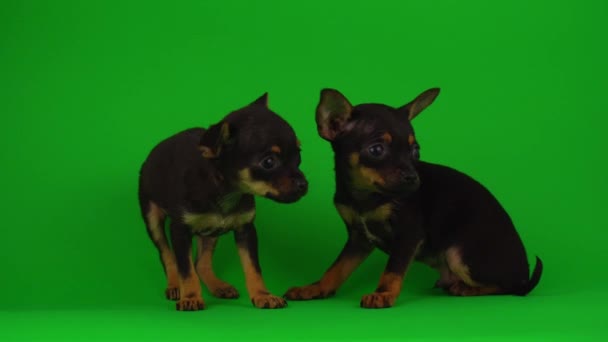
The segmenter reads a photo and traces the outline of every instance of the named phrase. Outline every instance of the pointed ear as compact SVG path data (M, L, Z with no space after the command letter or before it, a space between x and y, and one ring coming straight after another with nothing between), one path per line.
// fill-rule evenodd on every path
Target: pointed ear
M251 103L251 105L260 105L266 107L268 107L268 94L266 91L264 94L260 96L260 97Z
M343 130L344 126L351 116L352 110L352 106L345 96L335 89L327 89L321 90L320 100L316 109L316 122L319 135L326 140L331 141Z
M220 123L213 125L207 130L203 133L199 146L199 150L201 151L203 157L209 159L214 159L219 157L222 151L222 148L230 142L231 138L231 132L230 125L226 122Z
M419 95L413 100L407 104L399 108L398 111L403 112L407 116L408 120L412 120L421 112L432 103L439 94L440 90L439 88L432 88L425 91Z

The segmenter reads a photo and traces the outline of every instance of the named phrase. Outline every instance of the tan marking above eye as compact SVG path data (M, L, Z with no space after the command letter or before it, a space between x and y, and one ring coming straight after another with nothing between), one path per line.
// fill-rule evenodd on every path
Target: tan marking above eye
M383 134L382 139L388 144L390 144L392 141L392 137L390 133L387 132Z
M296 142L298 148L302 147L301 146L301 142L298 138Z
M414 135L410 134L408 137L408 142L410 145L414 144L415 140L415 139Z
M280 154L281 153L281 149L278 145L274 145L271 147L271 151L277 154Z

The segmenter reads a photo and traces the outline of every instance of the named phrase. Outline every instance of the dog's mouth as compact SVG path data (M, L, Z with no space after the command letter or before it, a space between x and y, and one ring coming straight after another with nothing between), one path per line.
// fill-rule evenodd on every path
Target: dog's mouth
M280 203L287 203L285 204L297 202L300 199L306 194L304 193L299 192L289 193L285 194L275 195L269 192L264 196L267 198Z
M375 182L374 185L381 193L394 196L399 196L408 195L418 190L420 186L419 182L415 184L401 184L397 186L393 186L389 187L383 186Z

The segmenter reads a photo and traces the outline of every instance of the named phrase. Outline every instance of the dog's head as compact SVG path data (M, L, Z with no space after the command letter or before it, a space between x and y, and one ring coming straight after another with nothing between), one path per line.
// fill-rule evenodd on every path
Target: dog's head
M285 120L268 108L268 95L266 93L250 104L229 114L220 122L210 127L203 134L199 147L203 157L209 159L219 167L226 180L231 183L244 193L266 197L279 202L288 203L297 201L307 193L308 182L299 168L301 162L299 142L293 129Z
M335 154L337 177L348 180L350 189L357 191L399 195L408 194L418 189L420 182L416 169L416 165L420 157L420 148L416 140L411 121L422 111L433 102L439 93L439 88L433 88L424 92L408 103L400 107L396 108L381 104L370 103L353 106L345 96L335 89L323 89L316 111L316 119L319 135L331 143Z

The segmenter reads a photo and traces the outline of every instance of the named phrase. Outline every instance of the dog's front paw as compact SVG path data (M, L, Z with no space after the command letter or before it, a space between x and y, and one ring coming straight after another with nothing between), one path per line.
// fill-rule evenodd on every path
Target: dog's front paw
M203 299L199 297L197 299L196 297L192 298L180 299L176 304L176 309L179 311L195 311L202 310L206 307L205 306Z
M286 300L280 297L269 294L260 294L255 296L251 300L252 304L257 308L268 309L274 309L283 308L287 306Z
M239 298L239 294L238 290L234 287L230 285L226 284L226 286L219 287L213 290L212 293L215 297L219 298L228 299L234 299Z
M319 299L326 298L332 296L335 292L324 291L318 283L315 283L310 285L299 287L292 287L285 293L284 297L289 300L304 300Z
M393 306L396 300L396 296L389 292L377 292L363 296L360 303L361 307L366 308L388 308Z
M175 301L179 300L180 296L178 287L168 287L165 291L165 295L168 300L171 300Z

